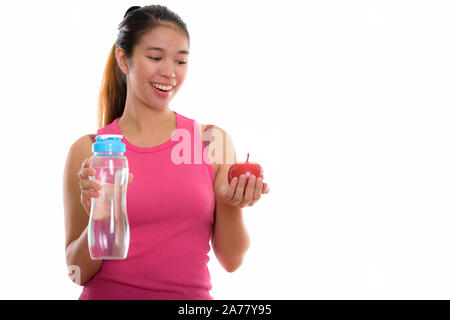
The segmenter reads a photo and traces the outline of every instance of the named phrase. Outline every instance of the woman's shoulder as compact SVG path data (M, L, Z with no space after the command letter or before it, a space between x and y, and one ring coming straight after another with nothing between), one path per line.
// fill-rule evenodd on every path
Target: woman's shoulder
M70 148L75 152L84 154L92 152L91 151L93 142L95 142L95 140L96 134L87 134L80 137L73 142Z
M68 150L66 162L66 167L69 171L73 169L73 170L77 170L80 168L83 161L88 158L92 155L92 143L88 135L83 135L74 141Z
M200 123L196 121L196 123L200 132L203 134L201 135L208 133L212 133L226 135L228 134L225 130L217 125L210 123L206 124Z
M226 167L236 162L236 151L231 136L228 131L219 126L215 124L211 124L196 123L199 127L204 145L207 150L208 155L213 164L216 175L222 167ZM221 146L223 149L219 150L215 149ZM222 143L219 143L218 140L221 140ZM211 137L214 136L214 139Z

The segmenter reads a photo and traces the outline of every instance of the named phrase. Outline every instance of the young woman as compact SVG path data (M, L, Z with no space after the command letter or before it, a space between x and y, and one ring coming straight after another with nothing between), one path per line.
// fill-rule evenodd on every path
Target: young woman
M189 51L189 35L185 24L178 15L163 6L129 7L119 27L119 35L112 49L106 67L99 102L99 134L121 134L125 143L130 173L127 195L127 211L130 228L130 244L127 258L123 260L92 260L89 253L87 235L91 198L100 197L101 185L88 179L96 170L90 167L89 159L92 154L92 136L83 136L73 143L67 157L64 175L64 196L67 264L73 280L84 287L79 299L212 299L209 293L211 286L207 265L210 240L217 259L228 272L232 272L239 267L249 246L249 238L242 220L242 208L253 205L270 188L260 179L248 178L243 175L229 184L227 178L228 168L237 161L230 137L226 131L216 126L205 131L205 126L169 109L169 102L180 89L186 77ZM188 133L189 149L182 152L206 154L200 162L176 163L174 150L179 142L174 137L179 130ZM224 140L214 156L202 141L206 131Z

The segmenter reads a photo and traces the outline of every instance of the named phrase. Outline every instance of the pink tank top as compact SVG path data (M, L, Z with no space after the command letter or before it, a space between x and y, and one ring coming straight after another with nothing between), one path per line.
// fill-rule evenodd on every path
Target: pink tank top
M207 265L209 258L211 229L214 217L215 200L213 188L215 173L208 157L206 163L202 157L205 146L195 121L174 112L176 116L176 130L171 139L157 146L144 148L132 145L125 138L121 139L126 145L126 155L133 178L127 190L127 211L130 229L130 244L127 258L123 260L104 260L98 273L86 283L79 299L111 300L115 299L178 300L213 300L209 293L211 287L210 276ZM98 130L96 134L121 134L118 124L120 118L116 118L112 123ZM173 150L186 160L190 156L190 161L177 164L171 158ZM190 147L180 150L180 144Z

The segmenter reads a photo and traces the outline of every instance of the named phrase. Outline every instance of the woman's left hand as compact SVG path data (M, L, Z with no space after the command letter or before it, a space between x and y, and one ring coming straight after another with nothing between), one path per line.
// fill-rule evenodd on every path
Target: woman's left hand
M261 194L267 194L269 191L269 187L267 183L264 183L262 178L260 176L257 180L253 174L248 181L247 186L245 186L247 179L247 175L241 175L239 178L235 177L232 179L230 184L226 185L221 188L220 197L221 200L226 203L240 208L243 208L247 206L252 206L261 198Z

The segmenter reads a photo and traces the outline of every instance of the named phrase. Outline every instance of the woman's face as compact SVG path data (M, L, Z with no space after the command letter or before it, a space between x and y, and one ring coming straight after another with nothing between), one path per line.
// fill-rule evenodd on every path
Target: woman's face
M131 61L127 61L127 65L123 69L123 64L119 63L120 68L127 74L128 87L133 95L146 104L155 108L160 109L168 107L168 104L181 87L186 77L188 66L187 64L188 60L189 42L185 34L171 25L163 25L155 28L144 34L135 48ZM118 58L118 49L122 50L121 55L124 57L122 48L116 49L116 58Z

